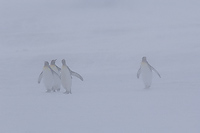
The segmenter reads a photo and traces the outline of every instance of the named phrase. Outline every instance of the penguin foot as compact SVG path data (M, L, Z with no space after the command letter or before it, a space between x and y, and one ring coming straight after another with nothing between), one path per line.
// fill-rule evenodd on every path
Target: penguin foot
M52 90L47 90L46 93L50 93L51 91Z
M151 87L149 86L145 86L144 90L145 89L149 89Z
M67 91L65 91L64 94L71 94L71 92Z

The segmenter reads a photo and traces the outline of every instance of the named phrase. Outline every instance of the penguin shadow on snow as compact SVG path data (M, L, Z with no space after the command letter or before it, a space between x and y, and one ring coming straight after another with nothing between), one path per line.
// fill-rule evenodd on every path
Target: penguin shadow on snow
M160 74L159 73L155 68L150 65L146 59L146 57L143 57L142 60L140 67L137 73L137 76L138 80L141 74L143 82L145 86L145 88L143 89L147 90L151 87L152 81L152 71L153 71L161 78Z
M38 80L39 85L42 79L44 84L44 85L47 91L46 91L47 93L54 92L59 92L61 88L61 85L66 91L63 93L68 94L72 94L71 90L72 82L72 76L74 76L78 78L82 81L83 81L83 79L81 75L71 70L66 64L66 62L64 58L62 61L62 67L60 68L55 64L56 60L57 59L53 60L52 59L50 66L49 63L50 62L46 61L44 63L43 70L40 74Z

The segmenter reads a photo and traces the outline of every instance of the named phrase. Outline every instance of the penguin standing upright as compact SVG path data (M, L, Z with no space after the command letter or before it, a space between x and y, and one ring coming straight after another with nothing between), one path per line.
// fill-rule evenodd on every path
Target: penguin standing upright
M61 83L64 88L65 90L66 88L66 92L64 93L69 94L70 93L71 95L71 91L72 79L69 68L68 67L66 64L66 62L63 58L62 62L61 75Z
M54 83L53 88L52 88L55 93L56 89L58 91L60 91L61 84L61 80L58 78L57 77L54 81ZM60 77L60 73L61 69L55 64L56 59L54 60L52 60L50 66L53 71L55 71Z
M38 83L40 83L43 78L43 80L44 84L47 90L47 92L51 92L52 89L54 84L55 79L60 79L60 77L56 72L51 69L48 62L46 61L45 60L43 70L40 74L38 79Z
M139 78L140 74L142 74L142 78L145 85L145 88L150 88L152 81L152 70L156 72L159 77L161 78L161 77L157 70L154 68L147 62L146 57L143 57L142 60L141 65L137 73L137 78Z
M64 93L69 94L69 93L72 94L71 91L72 80L72 76L76 76L78 78L83 81L83 80L82 76L75 72L71 70L70 69L66 64L66 62L64 58L62 61L61 76L61 83L64 89L66 89L66 92Z

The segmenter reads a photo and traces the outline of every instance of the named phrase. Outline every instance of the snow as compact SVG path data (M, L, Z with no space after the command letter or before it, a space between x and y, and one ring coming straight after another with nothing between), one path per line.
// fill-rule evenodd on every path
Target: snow
M186 0L182 1L176 0L161 1L157 0L150 1L146 0L139 1L125 0L51 0L32 0L28 1L20 0L16 1L12 0L0 1L0 51L1 69L0 108L0 133L33 133L37 132L46 133L64 133L68 132L75 133L131 133L135 132L144 133L161 133L200 133L200 96L199 81L200 65L199 61L200 51L199 39L200 35L200 20L199 16L200 8L200 1L196 0ZM63 94L64 89L56 93L45 93L45 88L43 84L38 84L37 80L43 66L44 61L50 61L53 59L57 59L56 65L61 66L61 60L65 59L70 69L81 74L84 79L83 82L74 76L71 95ZM146 56L149 63L161 74L162 78L160 78L153 72L153 82L151 89L145 89L141 79L137 79L136 74L139 68L142 56Z

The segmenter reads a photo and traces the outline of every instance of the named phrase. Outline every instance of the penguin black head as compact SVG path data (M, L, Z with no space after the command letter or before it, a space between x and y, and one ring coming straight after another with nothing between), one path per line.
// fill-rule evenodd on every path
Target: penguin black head
M145 56L144 58L143 56L142 61L142 62L146 62L147 61Z
M55 65L55 63L57 59L55 59L51 61L51 65Z
M45 61L44 64L44 66L49 66L49 62L47 61Z
M66 62L64 58L62 61L63 66L64 65L66 65Z

